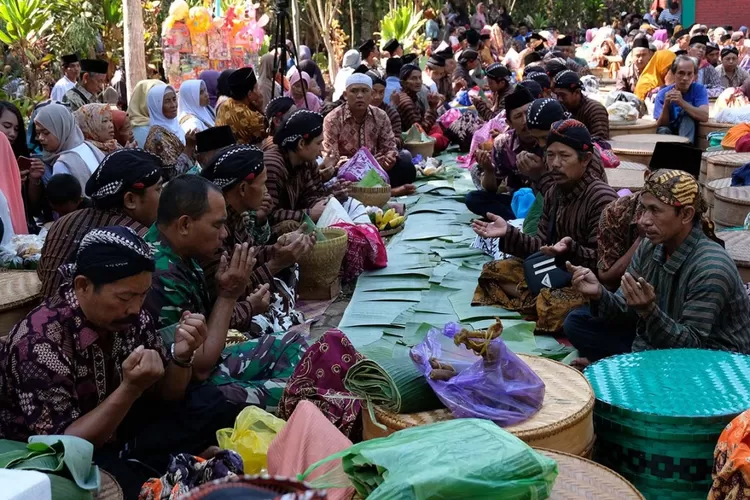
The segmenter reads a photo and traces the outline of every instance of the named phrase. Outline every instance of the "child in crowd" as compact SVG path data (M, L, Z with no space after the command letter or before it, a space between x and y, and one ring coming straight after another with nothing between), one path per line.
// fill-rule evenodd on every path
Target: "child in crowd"
M61 217L80 209L92 207L91 201L87 198L83 197L81 186L77 179L72 174L56 174L51 177L46 187L47 197L51 208Z

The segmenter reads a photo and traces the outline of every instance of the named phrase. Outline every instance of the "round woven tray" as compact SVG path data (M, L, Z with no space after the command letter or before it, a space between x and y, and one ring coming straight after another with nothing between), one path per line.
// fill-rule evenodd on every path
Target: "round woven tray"
M714 203L711 214L712 218L716 224L720 225L725 228L743 226L748 213L750 212L750 186L732 186L719 189L714 192Z
M656 121L648 119L640 118L634 122L626 123L610 122L610 138L621 136L639 134L655 134L657 129Z
M578 500L582 499L615 500L644 499L634 486L624 478L615 472L592 461L578 456L542 448L537 448L538 452L556 461L558 465L558 475L551 491L550 500Z
M628 189L635 192L641 190L644 184L644 173L647 169L646 165L640 163L630 162L623 162L616 168L606 170L608 184L617 191L621 189Z
M707 151L702 153L701 167L700 170L699 182L702 184L706 183L708 164L708 159L714 156L717 156L731 154L736 154L736 152L732 150L719 150L715 151Z
M391 229L383 230L379 231L380 236L383 237L389 237L399 233L400 232L404 229L405 221L401 225Z
M741 277L745 283L750 282L750 231L720 231L715 234L725 242L725 248L736 264Z
M592 412L594 401L593 393L590 385L580 372L564 364L548 359L520 354L519 357L529 365L545 383L545 393L543 405L539 412L526 421L504 428L531 446L537 446L579 455L589 452L594 438ZM385 431L374 425L370 419L368 411L363 411L363 435L365 439L383 437L402 429L445 420L453 418L449 410L445 409L411 414L394 414L375 406L375 415L379 423L387 427Z
M94 497L94 500L120 500L124 499L124 494L122 489L113 476L106 471L100 468L101 478L100 488Z
M737 168L742 166L750 161L750 153L742 153L730 152L730 154L714 155L707 158L707 163L706 182L727 177L731 177L732 172Z
M35 271L23 270L1 270L0 275L0 337L7 335L12 327L40 302L41 296L41 283Z
M379 208L384 206L389 200L391 196L391 190L390 186L375 187L369 188L362 187L351 185L348 189L348 194L362 203L366 206L374 206Z
M661 142L689 143L688 139L680 136L657 134L633 134L625 136L619 136L610 140L613 152L623 161L629 161L649 165L656 143Z
M327 288L338 279L341 265L347 249L348 235L343 229L335 228L324 228L319 230L325 235L326 240L316 242L313 248L299 260L299 279L300 285L306 288Z
M724 178L722 179L718 179L711 181L705 185L704 190L704 197L708 206L709 210L709 217L714 205L714 195L716 190L719 189L731 186L731 178Z
M727 131L734 125L732 124L721 123L710 121L709 122L697 124L696 139L695 145L700 149L705 150L710 147L710 143L708 137L710 133L721 131Z

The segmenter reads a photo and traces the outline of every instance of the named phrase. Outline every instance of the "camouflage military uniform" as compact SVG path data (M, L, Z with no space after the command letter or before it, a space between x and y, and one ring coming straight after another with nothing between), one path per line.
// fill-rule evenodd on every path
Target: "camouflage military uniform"
M253 404L271 412L275 411L287 381L304 353L306 345L301 333L269 334L228 347L224 351L209 382L217 385L228 398L233 401ZM155 270L151 289L143 306L157 321L166 343L172 342L174 328L185 310L203 314L208 318L212 306L203 272L199 264L194 260L187 261L178 256L168 244L154 224L144 238L154 249Z

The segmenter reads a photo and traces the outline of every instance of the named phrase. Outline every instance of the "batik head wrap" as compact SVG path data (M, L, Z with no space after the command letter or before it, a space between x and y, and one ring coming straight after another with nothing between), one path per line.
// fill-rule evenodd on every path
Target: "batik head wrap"
M279 127L274 136L274 143L283 149L290 150L295 150L301 140L309 141L323 133L323 116L318 113L304 109L293 112Z
M124 226L110 226L91 230L82 239L77 250L75 262L70 269L72 276L82 275L88 278L96 285L107 284L145 272L154 272L155 266L151 249L131 228Z
M557 99L547 98L537 99L529 106L527 112L527 124L530 129L543 130L549 130L553 123L568 118L570 115L564 109Z
M157 183L161 178L163 164L159 157L142 149L119 149L106 156L86 183L85 190L86 195L93 200L96 205L106 209L116 205L121 205L125 193L132 190L143 190Z
M202 171L200 175L209 180L224 191L228 191L237 184L243 181L251 182L263 171L264 167L262 151L257 146L241 145L232 145L218 152L215 158L207 168Z
M270 100L265 109L265 118L270 121L285 114L295 105L295 101L291 97L285 96L278 96Z
M418 65L411 64L406 64L401 67L399 74L399 78L402 82L408 79L412 72L417 71L421 71Z
M550 130L546 143L548 147L555 142L559 142L566 145L579 152L590 152L594 149L590 133L584 124L574 119L567 119L558 121L552 124Z
M663 169L652 172L645 181L643 191L645 193L649 193L665 204L676 207L693 206L700 219L703 231L709 238L724 246L723 241L716 236L714 223L704 215L707 209L707 205L701 193L699 184L693 176L686 172L679 170L672 170Z
M581 88L581 79L574 71L566 70L559 73L554 77L555 87L557 89L562 89L572 91L576 90Z

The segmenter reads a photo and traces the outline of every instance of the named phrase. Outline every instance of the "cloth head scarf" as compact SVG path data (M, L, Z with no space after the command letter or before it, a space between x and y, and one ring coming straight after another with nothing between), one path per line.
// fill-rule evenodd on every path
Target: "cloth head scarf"
M104 158L99 166L86 183L85 194L97 204L101 203L109 207L115 202L121 202L126 192L133 190L143 190L156 184L161 178L163 164L160 158L153 154L142 149L128 148L115 151Z
M411 64L407 64L402 66L399 73L399 79L402 81L408 80L408 79L412 72L417 71L421 71L419 67L415 65Z
M356 49L351 49L344 54L342 64L343 68L349 68L354 69L361 64L361 57L359 51L355 50Z
M290 97L286 96L278 96L271 100L265 108L265 116L267 120L271 121L275 118L282 116L288 112L295 104L294 100Z
M220 72L213 70L208 70L200 73L199 78L201 80L205 83L207 91L209 95L209 102L211 107L215 107L218 96L218 80L220 76Z
M184 132L180 126L178 118L169 119L164 116L163 111L163 103L165 95L170 91L175 94L173 87L163 84L154 86L148 91L147 101L149 116L149 126L152 128L158 126L165 128L173 134L184 144L185 136Z
M57 161L61 154L81 145L85 140L83 134L74 117L67 107L56 103L52 103L41 108L35 118L35 121L39 123L60 141L57 150L53 152L44 151L43 156L44 162L51 165Z
M669 35L667 30L665 29L659 29L654 32L653 37L654 41L659 41L665 44L669 41Z
M124 226L109 226L91 230L82 238L77 251L75 261L71 270L73 276L83 275L92 281L95 285L107 284L145 272L154 272L155 264L150 246L143 241L131 228Z
M543 96L543 90L540 84L533 80L524 80L520 82L519 81L518 86L526 88L530 93L534 99L541 99Z
M256 89L263 99L263 105L267 106L271 99L281 95L281 87L275 82L273 68L276 55L276 51L272 51L261 56L258 65L258 70L257 75L258 81ZM279 60L279 65L283 62Z
M138 82L128 103L128 113L132 127L141 127L149 125L149 114L147 100L147 96L150 89L159 84L164 84L159 80L153 79L151 80L145 80Z
M547 139L547 147L556 142L564 144L579 152L591 152L594 148L590 133L584 124L576 120L570 119L564 119L556 122L552 124Z
M215 116L213 110L208 106L200 106L200 94L202 89L206 88L205 83L201 80L186 80L181 85L178 100L178 121L181 124L192 116L196 118L208 128L215 126Z
M665 204L676 207L693 206L696 212L701 219L702 229L707 236L724 247L724 243L715 234L715 227L712 221L704 216L707 209L707 205L701 194L700 187L695 178L688 173L680 170L674 170L660 169L650 174L644 183L643 192L651 194Z
M237 184L243 181L252 182L264 169L263 153L257 146L241 145L232 145L218 152L215 158L208 167L203 170L200 175L212 182L223 191L227 191L231 189Z
M639 99L644 100L649 92L654 89L661 87L665 84L664 78L676 57L675 53L670 50L661 50L656 52L642 72L639 78L634 92Z
M540 72L532 72L530 73L525 73L524 80L530 80L536 83L543 89L551 89L552 83L550 77L546 73Z
M274 143L283 149L292 150L296 149L300 140L309 141L323 133L323 117L321 114L304 109L295 112L288 117L277 129L274 136Z
M725 57L730 54L734 54L735 56L739 56L739 52L737 48L733 47L729 46L731 47L726 47L721 49L720 56L722 60Z
M312 56L311 51L309 47L305 45L300 45L299 50L298 56L300 62L311 59Z
M557 99L547 98L533 100L527 111L527 125L529 129L544 130L550 130L553 123L566 119L570 116L564 109Z
M285 94L295 100L295 105L300 109L308 109L314 111L318 111L320 108L320 101L316 95L309 91L311 79L307 73L303 72L299 72L296 68L292 68L287 74L288 82L289 80L290 90ZM293 94L291 87L300 81L304 82L305 95L300 99L296 99Z
M111 110L113 123L116 137L121 129L125 126L125 122L128 116L126 112L119 110Z
M104 153L109 153L121 147L115 138L103 141L99 138L105 132L102 120L107 117L114 123L113 113L109 105L101 104L86 104L73 113L85 139L95 146Z
M5 134L0 133L0 159L5 166L0 173L0 191L7 201L13 232L16 234L28 234L28 229L23 200L20 173L13 150Z
M563 89L573 91L581 88L581 80L579 76L574 72L569 70L565 70L557 74L554 79L555 83L555 88Z

